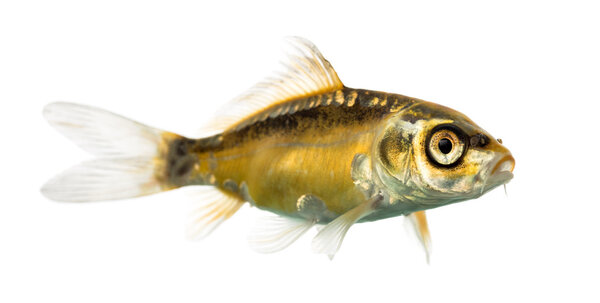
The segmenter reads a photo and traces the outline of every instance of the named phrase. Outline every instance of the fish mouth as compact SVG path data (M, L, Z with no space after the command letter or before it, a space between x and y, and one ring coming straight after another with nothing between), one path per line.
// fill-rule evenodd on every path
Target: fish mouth
M499 156L499 160L491 163L494 163L488 167L491 167L488 174L483 174L488 176L485 179L481 188L480 195L482 195L486 193L500 185L508 183L513 177L513 172L515 164L515 161L512 155L508 154L508 155Z
M503 174L501 173L509 172L512 176L512 171L514 170L515 162L515 161L512 155L506 155L498 161L497 161L492 170L491 173L492 176L498 173L499 174Z

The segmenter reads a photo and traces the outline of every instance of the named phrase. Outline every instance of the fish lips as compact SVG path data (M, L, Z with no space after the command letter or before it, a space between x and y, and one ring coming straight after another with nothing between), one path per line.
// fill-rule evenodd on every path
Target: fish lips
M479 177L482 179L482 185L480 195L484 194L500 185L508 183L514 176L512 172L514 169L515 161L511 154L506 155L501 155L497 157L497 160L492 162L488 167L488 169L483 170L481 175L483 178Z
M515 164L515 161L512 155L506 155L496 162L492 169L490 177L499 181L503 184L509 182L513 177L513 172Z

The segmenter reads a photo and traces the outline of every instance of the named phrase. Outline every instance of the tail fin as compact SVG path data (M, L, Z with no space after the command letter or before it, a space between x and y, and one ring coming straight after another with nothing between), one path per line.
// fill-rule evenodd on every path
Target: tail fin
M164 166L167 140L177 135L152 128L112 113L93 107L70 103L58 102L47 105L42 112L50 124L82 148L98 158L77 165L56 176L44 185L41 191L47 198L58 201L79 202L123 199L151 194L174 188L164 182Z

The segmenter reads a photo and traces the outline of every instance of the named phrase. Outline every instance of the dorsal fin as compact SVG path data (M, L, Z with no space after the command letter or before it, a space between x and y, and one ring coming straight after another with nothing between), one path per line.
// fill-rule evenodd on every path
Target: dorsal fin
M288 37L286 41L287 60L281 62L283 70L255 85L223 107L208 126L212 132L225 132L237 129L246 124L245 121L257 121L252 117L264 114L265 118L269 116L274 116L273 113L266 114L269 110L287 102L342 89L343 85L332 66L322 55L314 44L304 38L296 37ZM279 112L278 115L286 112Z

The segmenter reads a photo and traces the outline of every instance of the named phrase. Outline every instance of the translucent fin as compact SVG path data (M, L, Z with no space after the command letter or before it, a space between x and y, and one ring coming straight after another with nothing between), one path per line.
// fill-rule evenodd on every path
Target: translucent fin
M267 117L285 113L284 109L264 115L258 115L268 109L285 102L310 96L338 90L344 87L330 63L324 58L315 45L305 39L298 37L288 37L287 42L287 60L282 63L283 70L257 84L227 104L215 117L208 127L210 132L222 132L237 129L244 126L248 121L253 122L258 121L252 116L260 116L265 120Z
M213 187L199 186L190 189L189 195L193 200L193 209L188 217L186 230L188 238L192 240L200 240L206 237L224 221L232 216L243 205L243 201L239 198Z
M42 193L50 199L59 201L80 202L122 199L155 193L170 188L163 185L157 176L162 164L160 151L163 132L97 108L76 104L59 102L50 104L45 107L43 113L50 124L85 150L101 158L84 162L65 171L52 179L43 186Z
M52 126L79 146L88 152L99 157L121 157L155 156L161 139L162 131L144 125L104 110L89 106L63 102L56 102L46 106L43 111L44 116Z
M41 191L47 198L58 201L71 202L84 202L121 199L146 195L162 191L160 184L154 177L154 168L152 164L152 159L143 158L101 159L97 159L84 162L65 171L52 179L45 184Z
M271 214L265 214L258 221L248 238L249 243L252 249L260 253L273 253L284 249L294 242L314 225L314 221L298 218L285 217Z
M431 239L428 227L425 211L419 211L406 216L408 225L410 226L410 229L412 229L422 245L426 254L427 263L431 262L430 261L431 249L432 251Z
M374 205L382 199L382 196L377 195L364 203L359 205L340 216L322 228L312 241L312 247L314 252L328 255L331 260L339 249L347 232L351 226L363 217L373 212L374 210Z

